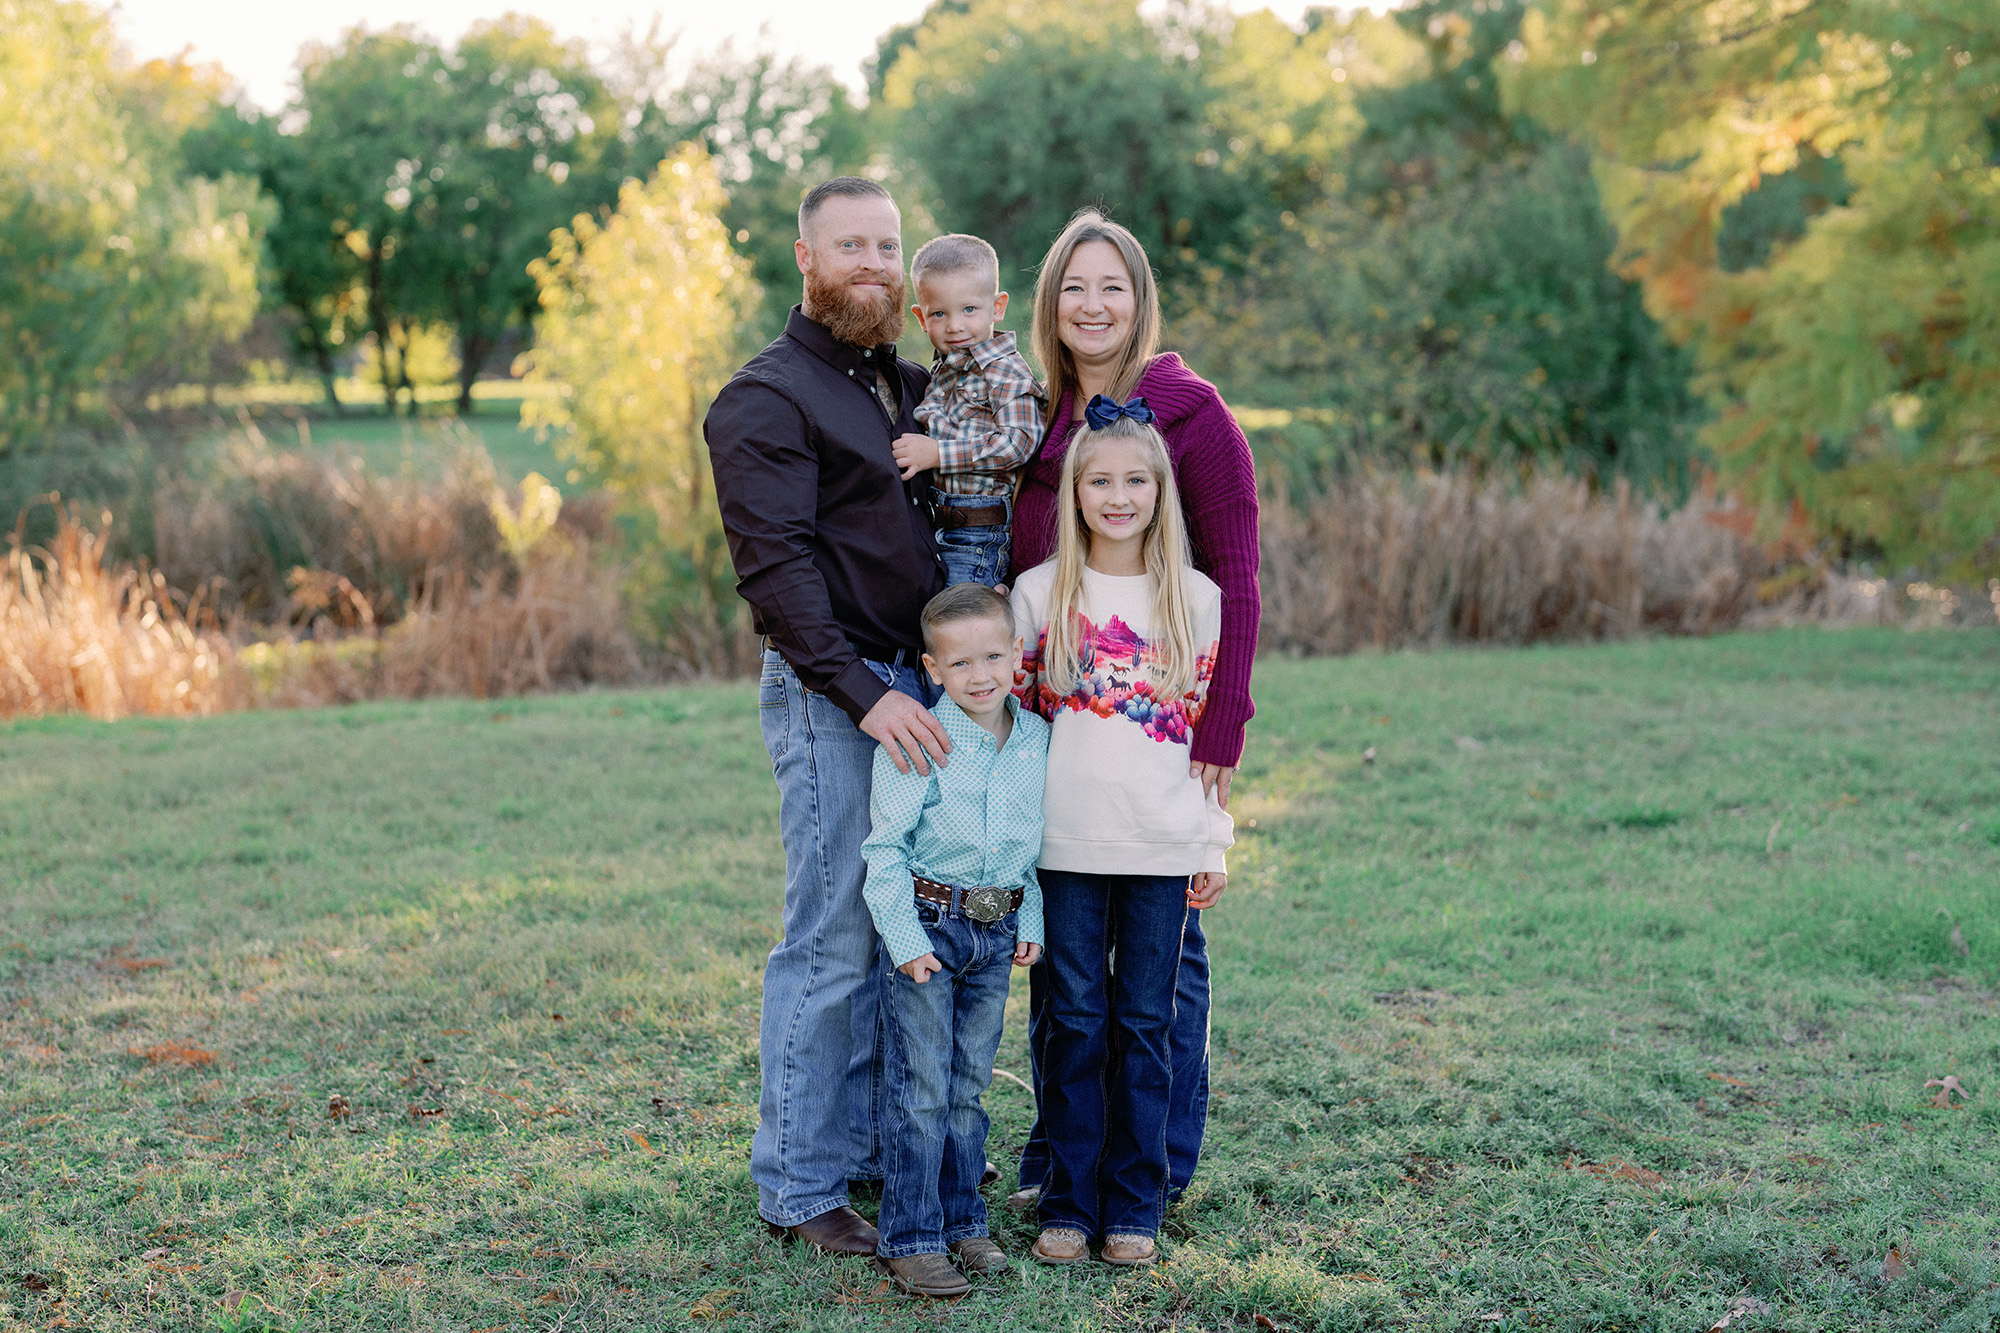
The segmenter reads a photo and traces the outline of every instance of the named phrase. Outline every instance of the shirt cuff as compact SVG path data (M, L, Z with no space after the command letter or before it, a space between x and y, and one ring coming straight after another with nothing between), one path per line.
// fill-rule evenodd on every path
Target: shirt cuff
M890 689L861 658L856 657L833 678L825 692L828 698L844 711L857 726L872 708Z

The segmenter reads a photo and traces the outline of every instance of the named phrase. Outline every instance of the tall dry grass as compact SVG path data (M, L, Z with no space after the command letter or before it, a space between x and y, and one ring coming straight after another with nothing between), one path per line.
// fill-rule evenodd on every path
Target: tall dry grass
M1611 638L1647 628L1699 634L1731 627L1756 603L1760 564L1728 509L1699 497L1680 509L1665 512L1620 485L1608 494L1570 476L1541 473L1524 480L1466 472L1399 474L1360 472L1334 482L1303 505L1272 489L1263 506L1263 643L1278 650L1317 654L1462 642L1526 643L1554 639Z
M206 714L247 705L252 695L248 682L223 634L201 626L201 615L174 596L161 572L134 566L106 568L106 531L91 532L74 513L64 512L54 539L43 549L12 544L0 586L0 719L79 711L107 721L135 714Z

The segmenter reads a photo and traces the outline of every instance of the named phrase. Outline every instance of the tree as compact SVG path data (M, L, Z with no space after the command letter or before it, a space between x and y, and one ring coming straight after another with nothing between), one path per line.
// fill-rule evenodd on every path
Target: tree
M471 412L471 388L506 326L531 322L537 308L537 290L526 266L546 251L550 234L574 212L578 191L569 184L578 158L594 154L593 133L609 110L602 84L591 70L580 43L563 43L540 21L513 15L472 26L443 63L446 79L433 79L437 135L413 171L408 263L428 275L420 305L452 326L458 338L460 413Z
M172 72L134 73L117 54L108 20L87 5L56 0L0 0L0 194L0 427L0 455L77 411L90 394L127 387L144 374L203 373L216 343L241 335L255 311L257 255L267 215L252 185L236 177L210 182L184 180L154 125L136 133L125 100L200 80Z
M697 145L689 145L663 162L649 180L624 185L614 214L601 224L585 213L552 236L548 257L532 265L543 313L536 346L527 356L530 373L560 387L556 395L526 401L522 421L554 435L559 452L617 496L656 557L636 561L637 597L657 625L685 637L684 651L718 672L739 666L744 637L700 427L702 415L737 363L747 322L760 297L747 262L734 252L722 214L727 202L714 165Z
M604 152L604 169L614 174L612 194L621 180L648 175L660 161L690 141L702 146L729 196L721 216L739 253L747 257L766 298L759 321L762 333L776 337L800 287L793 251L797 208L810 186L830 177L865 170L873 147L866 118L828 68L762 51L741 57L728 47L695 62L684 78L669 88L662 82L669 45L651 36L630 41L617 58L626 125Z
M1637 287L1607 269L1615 239L1597 198L1586 154L1501 106L1494 66L1514 36L1522 10L1504 0L1427 0L1395 15L1402 47L1379 30L1366 34L1378 58L1353 95L1360 126L1327 167L1340 185L1324 202L1293 214L1242 280L1222 285L1174 330L1208 371L1248 402L1312 409L1342 450L1427 463L1545 458L1604 476L1620 475L1671 485L1686 482L1692 411L1685 364L1642 309Z
M1649 309L1696 353L1700 388L1718 413L1703 435L1729 481L1798 533L1821 533L1842 553L1980 578L2000 571L2000 172L2000 32L1989 0L1937 0L1917 6L1843 0L1747 12L1682 0L1614 7L1597 0L1550 0L1524 25L1516 86L1523 105L1590 143L1621 240L1618 262L1643 284Z

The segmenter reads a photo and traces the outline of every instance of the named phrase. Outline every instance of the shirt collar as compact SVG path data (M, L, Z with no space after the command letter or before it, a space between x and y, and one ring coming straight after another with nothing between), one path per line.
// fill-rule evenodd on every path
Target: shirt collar
M998 743L991 733L968 716L949 695L942 695L934 711L944 726L947 735L955 747L962 744L976 744L982 738L991 746L997 749ZM1004 702L1010 717L1017 727L1019 722L1019 699L1010 693Z
M863 369L872 369L886 376L894 375L897 359L896 344L888 343L870 349L837 340L823 324L804 314L801 306L794 305L787 319L786 334L836 370L851 374Z
M987 340L937 356L936 364L963 372L976 365L983 369L1015 353L1015 335L1012 331L997 331Z

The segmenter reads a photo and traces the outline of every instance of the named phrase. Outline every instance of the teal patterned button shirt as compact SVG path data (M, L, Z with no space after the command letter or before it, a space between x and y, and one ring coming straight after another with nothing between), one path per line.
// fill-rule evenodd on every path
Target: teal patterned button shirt
M885 749L875 754L871 802L872 830L862 849L867 865L864 899L897 967L932 951L928 937L916 913L912 875L959 887L1024 888L1024 897L1016 919L1017 942L1044 943L1042 899L1034 868L1041 849L1049 726L1041 717L1021 711L1011 695L1005 703L1015 722L1004 748L947 696L933 708L953 746L947 764L926 775L899 772Z

